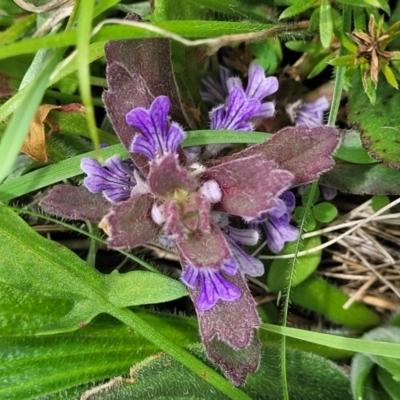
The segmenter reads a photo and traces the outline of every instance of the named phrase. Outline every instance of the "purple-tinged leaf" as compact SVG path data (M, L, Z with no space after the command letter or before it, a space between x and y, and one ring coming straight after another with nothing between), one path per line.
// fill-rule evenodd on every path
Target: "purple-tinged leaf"
M167 200L163 206L163 213L166 220L164 228L166 234L186 241L189 234L190 235L202 234L210 233L211 229L210 222L210 203L202 196L196 193L189 195L182 191L175 194L186 197L180 201L172 200Z
M179 166L177 158L174 154L168 154L158 161L151 164L150 171L147 180L150 189L153 194L164 197L171 194L178 189L192 191L196 188L198 184L195 178L191 177L186 170Z
M275 206L276 197L289 188L292 182L293 176L290 172L278 169L277 164L272 160L268 160L261 154L256 153L247 157L233 158L234 157L227 158L227 162L222 163L206 170L201 179L213 179L218 183L223 193L221 202L222 210L231 214L253 219L258 217L261 213L267 211Z
M100 194L94 194L89 192L86 187L76 187L68 185L57 185L41 200L39 204L42 209L47 213L66 218L77 220L86 220L99 223L104 216L110 211L110 203Z
M208 342L215 338L219 339L234 348L244 348L248 346L253 338L254 334L260 323L254 300L248 288L245 278L239 273L231 276L225 275L225 279L238 287L242 294L237 300L230 302L219 301L212 309L205 311L197 309L197 313L200 327L200 332L204 342ZM195 305L200 292L200 287L193 289L189 289L189 293Z
M172 70L169 39L155 39L125 40L108 42L105 46L105 54L107 62L107 71L108 89L103 95L105 106L114 128L121 140L128 149L137 130L126 123L125 117L128 112L137 107L149 108L154 98L161 95L168 95L171 102L171 118L187 129L188 124L181 108L181 103ZM135 15L131 15L127 18L139 22L141 17Z
M205 267L218 269L223 265L225 261L231 258L231 253L227 243L222 233L218 227L212 224L210 227L210 232L206 233L196 232L182 240L178 239L175 243L180 254L183 265L187 264L191 264L199 268Z
M123 202L118 203L111 207L111 212L103 218L99 225L109 236L107 243L114 248L133 248L147 243L154 239L159 229L151 217L151 210L154 200L150 194L137 195Z
M257 154L262 154L269 160L274 160L278 165L280 169L290 171L294 176L293 186L297 186L303 184L308 183L316 179L323 173L333 167L334 163L332 155L339 144L340 137L337 129L326 126L309 128L304 125L285 128L274 134L271 139L263 143L251 147L231 156L214 161L212 165L217 165L224 164L228 161Z
M219 365L227 378L236 386L240 386L244 384L248 375L254 372L258 369L260 363L261 347L257 333L257 329L253 329L253 333L251 341L248 346L238 349L234 349L227 344L215 338L209 341L205 341L204 344L207 355L211 361Z

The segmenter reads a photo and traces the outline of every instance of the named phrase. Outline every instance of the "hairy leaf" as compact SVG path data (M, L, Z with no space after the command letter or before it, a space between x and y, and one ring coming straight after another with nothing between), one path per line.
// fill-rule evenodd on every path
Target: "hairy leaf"
M329 170L335 164L331 156L339 144L339 132L334 128L325 126L313 128L307 128L304 124L296 127L288 127L281 130L274 134L271 139L265 142L254 146L228 157L214 161L211 165L218 165L237 158L259 154L261 154L268 160L273 160L278 164L279 168L291 172L294 176L294 181L291 183L295 186L310 182L316 179L323 173Z
M226 399L226 397L204 385L195 375L190 373L168 356L161 354L154 357L150 357L143 362L134 366L132 370L131 383L125 382L104 389L93 396L93 400L164 399L168 398L197 400L202 399ZM290 399L296 400L314 398L319 398L329 400L350 400L351 398L348 378L336 365L317 356L288 349L288 378ZM281 398L280 357L278 348L274 346L268 346L262 349L262 362L258 371L250 376L243 387L243 391L254 399L273 400ZM199 346L189 346L189 350L198 357L207 362L203 352Z
M125 201L113 205L110 209L110 213L103 218L99 226L109 235L108 244L114 248L132 248L152 241L159 229L151 217L151 210L153 203L152 195L146 194L136 195Z
M0 241L3 251L3 255L0 264L0 281L5 284L12 285L22 290L45 297L70 300L75 303L72 309L61 321L42 329L47 332L63 332L75 330L89 322L93 317L116 307L119 308L133 305L167 301L181 297L186 294L186 290L182 284L160 274L141 271L130 272L121 276L113 275L103 275L92 268L71 251L57 243L47 240L35 232L11 210L5 206L0 206L0 218L2 222L0 229Z
M75 220L77 219L95 222L100 222L103 217L110 211L110 202L105 199L102 194L94 194L88 191L86 187L82 186L78 187L67 185L57 185L48 193L46 197L41 200L39 204L44 211L50 214Z
M257 218L263 212L267 211L275 206L275 198L290 186L293 177L291 173L277 168L277 166L272 160L268 160L261 154L255 153L246 157L242 152L235 154L233 158L228 157L226 162L220 161L217 165L206 170L202 177L204 179L213 179L218 183L223 193L222 202L222 210L231 214L251 218ZM239 154L245 156L239 158Z
M355 74L349 94L349 119L357 128L361 133L361 138L363 145L374 158L383 162L392 167L400 168L400 144L398 138L399 134L398 131L400 124L400 114L398 109L398 105L400 101L400 92L388 84L384 79L380 79L376 92L376 102L372 105L366 95L362 94L362 84L358 74Z

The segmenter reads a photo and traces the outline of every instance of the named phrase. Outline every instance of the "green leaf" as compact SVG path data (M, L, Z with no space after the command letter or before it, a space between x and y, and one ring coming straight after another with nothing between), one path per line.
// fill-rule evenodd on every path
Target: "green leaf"
M136 398L144 399L163 399L167 398L180 399L225 399L227 398L212 390L196 376L185 369L168 356L162 354L150 357L134 367L134 384L124 383L113 386L108 390L97 393L93 398L97 400L104 400L110 397L125 400ZM314 355L300 352L295 350L288 350L287 356L289 391L291 400L312 398L313 393L318 393L321 399L334 400L351 400L349 382L341 370L334 364ZM280 369L279 347L269 346L262 349L262 362L257 372L250 375L242 389L254 399L273 400L281 398ZM200 346L191 345L187 348L191 353L207 362L204 354Z
M305 225L304 229L306 232L310 232L314 230L315 230L317 223L312 213L308 213L307 217L305 214L306 209L305 206L299 206L295 208L294 217L295 219L298 224L304 219L305 219Z
M316 4L316 0L297 0L295 3L282 12L282 13L279 18L280 20L282 19L291 17L299 14L307 10L312 7Z
M390 85L396 89L398 89L398 83L394 74L392 70L388 64L382 63L381 62L380 68L381 66L381 71L382 71L387 81Z
M386 370L382 368L378 367L377 370L377 376L380 383L385 390L390 396L392 399L396 399L398 396L400 392L400 383L398 380L394 379L392 375Z
M365 92L369 99L371 104L375 104L376 100L376 96L377 90L376 85L369 76L366 75L368 70L369 66L368 64L362 64L360 67L361 76L361 80L363 85L364 92Z
M95 270L68 249L44 238L31 229L23 220L7 207L0 205L0 218L3 222L0 228L0 241L2 248L6 249L0 265L0 281L31 293L45 297L64 299L74 301L74 305L72 309L61 321L43 330L47 332L64 332L78 329L83 323L87 323L95 316L103 312L108 312L110 302L114 307L121 308L133 305L163 302L179 298L187 294L185 287L179 282L160 274L144 271L136 271L121 275L117 273L109 275L104 275Z
M289 42L285 42L285 46L291 50L293 51L300 52L307 52L313 54L321 54L326 52L324 50L319 43L310 42L306 41L287 41Z
M307 77L307 79L311 79L318 75L323 71L324 71L327 66L328 66L330 62L335 56L332 54L328 54L328 55L324 57L314 66L310 72Z
M343 309L343 306L349 298L348 296L334 286L326 282L325 280L313 275L292 289L292 302L308 309L319 313L329 318L334 321L357 331L364 331L376 326L380 323L379 317L371 310L362 303L354 303L347 309Z
M48 83L51 73L61 57L62 53L60 51L53 55L46 65L31 84L19 93L24 93L25 96L21 102L20 107L15 112L8 124L1 142L0 149L0 158L2 161L0 167L0 182L6 177L12 167L21 148L26 135L29 129L30 124L34 117Z
M360 133L354 130L347 131L341 131L341 145L334 154L335 157L348 162L359 164L370 164L375 163L378 161L369 156L368 152L364 149L361 142Z
M314 206L312 211L314 216L316 220L322 223L328 223L334 220L338 214L338 210L337 209L332 203L326 202L322 202Z
M336 163L333 169L324 174L321 178L321 183L347 193L360 194L373 194L400 195L400 171L389 167L381 163L378 164L366 165L346 163Z
M0 33L0 46L3 46L12 43L17 40L21 38L29 32L35 26L36 22L36 15L37 14L33 13L16 21L11 27L4 31Z
M322 251L314 252L308 255L298 257L292 282L293 287L299 284L309 277L316 269L320 263ZM284 289L287 283L287 276L290 266L288 260L284 259L275 259L271 264L268 274L267 285L271 291L276 292ZM304 246L303 250L307 250L319 246L321 242L320 236L314 236L314 237L304 240ZM291 254L294 250L294 244L289 242L279 254Z
M373 377L372 375L374 364L372 360L364 354L357 353L353 358L351 364L351 372L350 377L352 393L354 399L362 399L367 398L367 392L366 388Z
M320 37L322 45L325 49L330 48L333 32L333 25L330 0L321 0L320 13Z
M357 65L358 62L354 55L350 54L351 55L340 56L333 59L329 62L330 65L335 66L352 66Z
M57 321L71 308L71 302L35 296L0 283L0 376L0 398L9 400L36 399L41 396L88 382L97 381L125 373L131 365L158 351L158 348L146 340L133 330L111 317L104 314L95 318L91 324L72 333L44 336L39 336L35 334L42 326ZM169 314L163 314L137 309L134 312L164 335L180 345L184 346L199 340L196 319ZM65 397L70 400L76 397Z
M400 328L395 327L391 326L377 328L367 333L362 337L365 339L373 340L377 341L395 343L400 344ZM382 368L389 372L395 381L400 382L400 360L392 358L373 355L369 355L372 361L378 365Z
M317 202L320 196L320 191L318 187L317 186L313 192L313 196L310 200L311 186L307 186L305 189L303 195L302 193L301 201L303 206L308 205L306 204L310 201L312 202L309 204L313 205Z
M391 200L390 199L387 195L373 195L371 201L371 206L374 212L376 212L378 211L389 204ZM388 213L389 211L385 212Z
M362 143L369 153L373 157L384 162L392 167L400 168L400 145L398 140L400 121L400 116L398 104L400 103L400 92L393 88L383 79L379 81L378 87L376 93L376 102L372 105L366 96L359 95L362 90L361 79L356 74L353 78L352 86L349 91L349 118L352 124L357 124L360 130Z
M389 14L390 14L390 8L387 1L385 0L338 0L339 3L346 4L355 7L370 7L370 6L383 9L383 10Z

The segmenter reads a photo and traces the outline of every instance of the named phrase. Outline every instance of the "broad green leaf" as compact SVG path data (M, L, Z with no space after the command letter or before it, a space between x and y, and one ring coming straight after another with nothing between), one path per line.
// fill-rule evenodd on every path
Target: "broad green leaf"
M12 285L22 290L45 297L69 300L74 302L72 309L62 320L44 329L47 333L72 331L87 323L98 314L110 311L110 306L121 308L133 305L164 302L185 296L187 292L182 284L161 274L144 271L136 271L121 275L117 272L109 275L102 274L95 270L68 249L44 238L31 229L23 220L7 207L0 205L0 218L2 224L0 228L0 242L4 251L0 266L0 281L5 284Z
M306 207L304 206L297 206L294 212L294 217L295 219L298 224L305 218L304 224L304 229L307 233L308 232L315 230L317 225L317 221L316 220L311 212L310 211L306 217L305 215Z
M383 9L383 10L389 14L390 14L390 8L388 4L387 0L338 0L339 3L345 4L350 6L359 7L375 7Z
M316 220L322 223L328 223L334 220L338 214L338 210L332 203L326 202L322 202L314 206L312 211L314 216Z
M298 257L292 282L293 287L299 284L309 277L313 273L320 263L322 251L318 252L314 252L308 255ZM284 259L275 259L271 264L268 274L267 285L271 291L276 292L282 290L286 287L287 281L286 283L289 266L288 260ZM321 242L320 236L314 236L314 237L304 240L304 250L310 249L319 246ZM294 244L289 242L279 254L291 254L294 250Z
M333 23L332 18L331 5L330 0L322 0L320 8L320 37L322 45L325 49L330 48L333 32Z
M372 378L374 363L367 355L358 353L353 358L351 364L351 371L350 378L352 393L354 399L362 399L367 398L367 390L368 383Z
M361 134L361 138L363 145L367 150L369 154L378 160L381 160L390 166L400 168L400 145L398 141L400 121L399 105L400 99L400 92L389 85L384 79L380 79L376 92L376 102L372 105L366 96L359 93L363 90L361 80L356 73L352 82L352 86L349 91L349 118L352 124L357 124Z
M389 167L381 163L378 164L366 165L346 163L337 163L333 169L324 174L321 178L321 183L347 193L360 194L375 194L400 195L400 171Z
M36 332L43 326L56 321L68 312L72 305L70 301L57 300L34 296L8 285L0 284L0 377L0 398L10 400L35 399L41 396L85 383L104 379L125 373L131 365L157 352L158 348L146 340L133 330L110 316L105 315L97 316L89 325L74 332L47 336L37 336ZM182 346L199 341L196 319L136 309L135 313L165 336ZM76 397L65 397L70 400Z
M348 296L334 286L328 283L324 280L312 274L310 277L292 289L292 293L291 300L296 304L323 315L334 321L357 331L364 331L376 326L380 323L379 317L367 307L361 303L354 303L347 309L343 309L343 306L348 299Z
M121 400L135 399L163 399L167 398L180 399L225 399L227 398L212 390L196 376L185 369L168 356L160 355L150 357L134 367L135 384L123 383L112 387L93 396L94 400L104 400L111 397ZM317 356L293 350L289 350L287 354L288 376L290 399L311 399L316 392L321 399L332 400L350 400L351 398L348 378L344 374L336 365ZM249 376L242 390L254 399L273 400L281 398L280 367L280 361L279 348L274 346L263 347L261 365L257 372ZM196 356L207 362L204 354L200 346L191 345L187 348Z
M297 0L295 3L282 12L282 13L279 18L280 19L288 18L299 14L307 10L312 7L316 4L316 0Z
M386 370L382 368L378 367L377 370L377 376L380 383L385 390L390 396L393 399L399 398L398 397L400 393L400 384L399 380L394 379L392 375Z
M372 164L378 161L369 156L368 152L363 148L360 137L360 133L354 130L347 131L341 131L341 138L342 140L341 145L334 154L335 157L340 159L346 161L357 164Z
M391 326L377 328L367 333L362 337L365 339L374 340L400 344L400 328L395 327ZM389 372L395 381L400 382L400 360L387 357L378 356L374 355L369 355L372 361L377 364L382 368Z

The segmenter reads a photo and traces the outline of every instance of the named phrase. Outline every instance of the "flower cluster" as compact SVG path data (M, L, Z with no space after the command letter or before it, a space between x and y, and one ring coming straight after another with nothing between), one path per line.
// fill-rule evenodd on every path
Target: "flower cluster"
M196 307L202 339L209 358L220 365L224 372L234 384L241 385L248 374L257 370L261 347L256 333L260 323L255 303L247 285L245 276L261 276L264 271L263 263L245 252L241 245L256 245L263 230L273 251L279 251L283 244L297 236L297 229L289 225L294 203L290 188L310 182L333 166L332 154L338 144L338 132L333 128L327 127L310 129L303 126L286 128L276 133L270 140L226 157L208 159L206 163L196 162L196 151L184 151L181 146L186 134L182 126L189 126L180 108L180 100L170 69L153 67L142 47L135 41L109 42L106 46L108 89L103 96L108 115L118 136L129 152L132 160L124 161L114 155L102 165L93 159L82 158L81 166L86 175L83 186L58 185L39 203L46 212L63 217L96 222L108 235L107 243L112 248L133 248L155 241L176 249L183 269L181 277ZM221 69L221 81L216 90L208 96L208 100L218 99L221 103L210 112L211 128L251 131L254 118L273 116L274 103L263 101L279 87L276 78L266 77L261 67L254 63L250 67L246 90L238 78L230 77L227 70ZM152 40L149 44L156 53L168 54L169 46L166 41ZM251 224L242 230L243 221ZM135 52L135 59L126 55Z
M140 204L147 217L144 223L148 225L148 232L155 232L152 239L160 237L175 245L182 260L184 270L181 280L191 289L200 288L196 303L198 309L205 311L215 306L218 301L236 301L241 295L241 290L227 278L238 273L256 276L263 274L262 263L244 252L240 244L257 244L259 234L253 229L238 229L229 225L229 212L246 219L260 218L270 212L276 215L283 202L278 196L290 185L293 176L290 172L278 169L273 161L261 160L257 157L253 157L264 169L264 173L270 173L270 178L279 180L279 185L264 182L265 194L255 192L253 200L257 205L249 210L246 204L225 207L227 212L216 211L233 196L230 192L236 192L238 187L231 189L229 179L234 179L237 186L242 180L240 169L244 167L243 162L226 163L223 173L221 167L211 168L199 174L182 161L178 154L178 148L185 136L181 127L168 119L170 104L168 96L158 96L152 103L149 109L135 108L126 114L126 123L141 131L134 137L129 151L147 156L149 163L149 172L143 179L132 163L122 161L116 157L109 158L103 167L91 159L83 159L81 165L87 176L83 183L91 193L101 193L115 205L99 224L110 235L109 243L114 247L133 247L138 241L128 232L124 232L124 213L135 208ZM214 109L211 113L212 126L228 129L250 129L250 119L260 111L261 104L258 98L248 98L243 89L237 86L230 92L227 104ZM207 246L209 255L205 256L203 251ZM228 179L223 178L230 171ZM137 183L141 179L140 190Z

